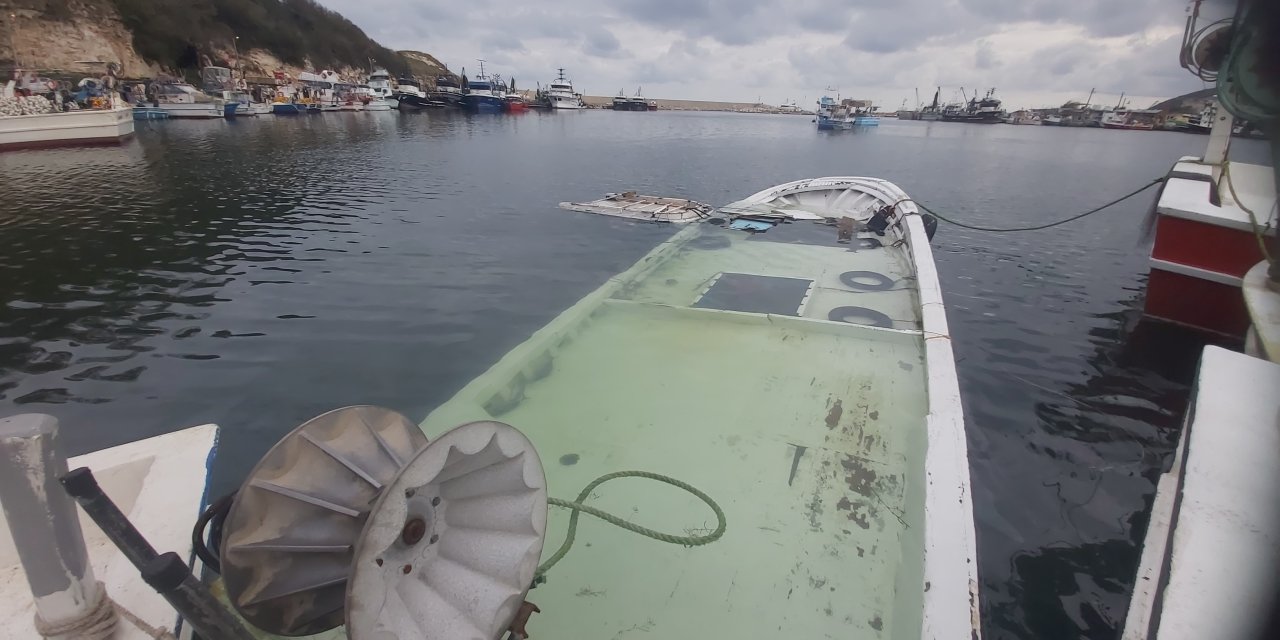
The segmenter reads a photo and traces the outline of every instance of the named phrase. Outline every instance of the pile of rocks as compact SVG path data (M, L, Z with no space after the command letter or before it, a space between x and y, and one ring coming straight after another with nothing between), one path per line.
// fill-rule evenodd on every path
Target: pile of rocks
M54 111L54 104L42 96L0 98L0 116L15 116L50 113Z

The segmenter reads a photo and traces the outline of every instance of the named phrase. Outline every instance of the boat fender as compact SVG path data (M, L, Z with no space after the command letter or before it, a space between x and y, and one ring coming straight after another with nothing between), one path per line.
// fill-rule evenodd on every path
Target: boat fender
M922 220L928 241L933 239L938 227L938 219L934 215L925 213L921 215Z
M871 271L850 271L841 274L839 278L842 283L851 288L867 291L883 291L892 289L895 284L894 280L883 274Z
M892 319L882 312L860 306L843 306L832 309L828 315L828 319L832 321L866 325L884 328L892 328Z

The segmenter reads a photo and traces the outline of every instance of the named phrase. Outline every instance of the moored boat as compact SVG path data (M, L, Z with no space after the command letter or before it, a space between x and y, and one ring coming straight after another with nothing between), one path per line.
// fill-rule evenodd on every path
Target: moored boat
M853 122L847 109L830 96L822 96L818 103L816 115L817 130L840 130L852 128Z
M118 98L113 92L94 99L83 108L59 112L55 103L40 96L16 96L15 82L11 80L0 89L0 150L118 143L134 134L134 118L131 107Z
M994 88L989 90L983 98L979 99L976 95L963 105L947 105L942 114L942 120L950 122L956 122L986 124L995 124L1003 122L1005 114L1001 107L1001 100L994 98Z
M889 182L867 178L820 178L779 185L717 210L720 224L694 223L566 311L429 415L423 424L428 436L469 420L499 420L518 426L546 459L547 485L568 493L600 474L628 468L653 469L706 491L722 506L728 530L720 542L680 551L637 542L633 533L613 527L594 527L533 593L541 612L529 628L548 637L610 637L641 625L656 638L696 638L715 628L716 636L748 638L781 627L796 639L848 635L853 628L868 637L969 639L980 635L974 537L964 425L952 347L925 224L906 194ZM669 530L709 520L697 500L672 502L638 487L600 500L600 508L627 513L632 506ZM570 514L553 510L547 531L564 531ZM606 596L583 602L583 584Z
M502 113L505 109L504 101L505 89L495 78L490 78L485 72L482 59L480 71L475 78L467 80L465 70L463 74L464 82L464 92L462 99L461 106L466 110L473 113Z
M575 91L571 81L565 77L564 68L559 68L557 78L550 83L544 95L548 105L551 109L562 110L580 110L583 106L581 98Z
M191 85L183 82L159 81L154 84L153 88L156 104L155 106L168 112L171 118L192 118L199 119L226 118L227 101L201 92Z

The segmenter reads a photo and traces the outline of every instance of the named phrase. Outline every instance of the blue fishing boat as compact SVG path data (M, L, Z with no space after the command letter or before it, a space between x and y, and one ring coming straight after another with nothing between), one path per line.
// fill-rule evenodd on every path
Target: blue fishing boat
M849 117L849 112L834 99L828 96L824 96L819 100L816 121L818 130L842 130L852 128L853 122Z
M461 101L461 105L465 110L476 113L503 113L504 106L505 87L494 79L485 75L483 61L480 59L481 67L480 72L475 79L468 80L464 70L462 74L464 91Z
M274 115L297 115L304 112L304 105L290 102L277 102L272 104L271 111Z

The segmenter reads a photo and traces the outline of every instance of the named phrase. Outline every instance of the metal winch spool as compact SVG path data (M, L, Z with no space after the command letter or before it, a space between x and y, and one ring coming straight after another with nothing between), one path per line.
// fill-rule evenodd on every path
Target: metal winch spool
M474 422L452 429L430 444L417 426L397 412L370 406L355 406L326 413L298 427L276 445L250 473L228 514L222 546L222 573L231 603L248 622L270 633L289 636L312 635L346 623L348 637L357 640L496 638L511 624L533 580L545 536L547 501L546 483L540 461L529 439L512 427L498 422Z

